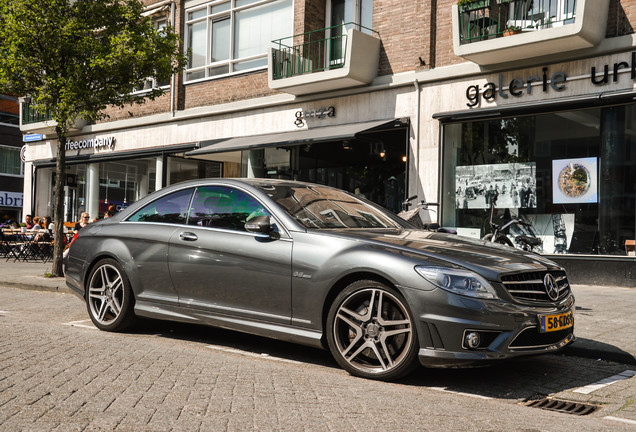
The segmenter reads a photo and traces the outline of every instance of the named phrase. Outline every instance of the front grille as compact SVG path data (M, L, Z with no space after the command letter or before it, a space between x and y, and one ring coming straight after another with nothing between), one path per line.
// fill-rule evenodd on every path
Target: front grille
M572 334L572 328L570 328L558 331L545 333L540 333L536 327L530 327L521 332L509 346L510 349L533 348L538 348L557 344Z
M503 285L512 296L517 299L549 302L553 302L548 295L544 283L544 278L549 272L553 275L557 282L559 290L559 295L557 301L564 299L570 294L570 286L565 271L547 271L524 273L503 276L502 281Z

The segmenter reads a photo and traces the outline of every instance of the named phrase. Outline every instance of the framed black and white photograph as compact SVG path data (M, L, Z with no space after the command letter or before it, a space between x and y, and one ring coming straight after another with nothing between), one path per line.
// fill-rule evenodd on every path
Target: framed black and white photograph
M490 208L491 200L496 199L496 208L536 208L537 203L536 194L536 162L522 162L518 163L461 166L456 167L456 204L458 209L485 209Z

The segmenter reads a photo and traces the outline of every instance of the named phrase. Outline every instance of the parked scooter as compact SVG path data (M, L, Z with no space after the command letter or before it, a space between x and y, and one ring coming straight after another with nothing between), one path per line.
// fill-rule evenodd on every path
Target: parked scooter
M491 229L491 233L485 235L482 239L485 240L507 245L511 247L515 247L512 242L504 232L507 228L515 226L531 227L533 225L520 219L516 218L511 219L502 226L496 224L493 220L496 205L497 197L493 196L490 202L490 217L489 222ZM539 238L523 234L515 237L514 239L519 248L525 251L534 252L538 252L542 245L542 240Z

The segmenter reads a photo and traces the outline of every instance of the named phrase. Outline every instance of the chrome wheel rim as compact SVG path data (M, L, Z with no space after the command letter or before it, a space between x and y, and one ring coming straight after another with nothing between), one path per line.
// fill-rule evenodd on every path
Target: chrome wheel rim
M337 348L344 360L354 368L362 372L376 374L387 372L396 368L403 363L408 355L412 343L413 333L412 325L408 311L399 299L385 290L369 288L355 292L349 296L341 303L335 316L332 330Z
M104 264L97 269L93 274L89 282L88 299L90 309L92 317L98 322L103 325L108 325L115 321L121 314L124 297L124 289L122 275L116 267L108 264Z

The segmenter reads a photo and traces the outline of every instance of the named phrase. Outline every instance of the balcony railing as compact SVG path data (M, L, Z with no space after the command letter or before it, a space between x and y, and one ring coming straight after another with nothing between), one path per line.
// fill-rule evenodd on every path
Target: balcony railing
M507 36L523 32L538 31L543 29L552 28L575 23L577 0L474 0L459 5L459 17L460 43L464 44Z
M273 80L336 69L345 67L347 46L350 33L348 30L352 29L379 36L377 32L354 23L347 23L341 25L325 28L272 41L274 45L272 56L272 66Z
M31 104L27 103L22 103L22 124L31 124L35 123L48 121L52 120L52 117L49 111L43 114L37 111L31 107Z

